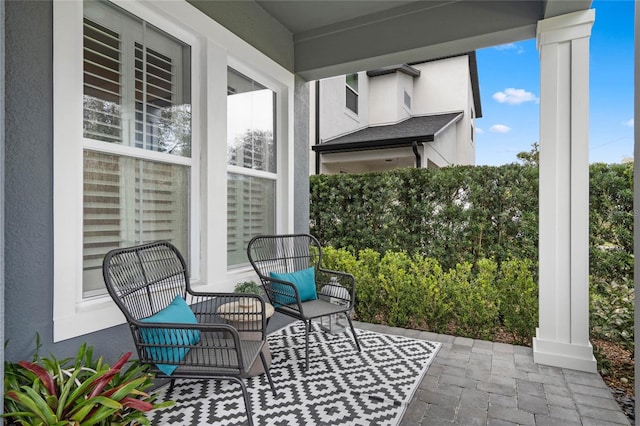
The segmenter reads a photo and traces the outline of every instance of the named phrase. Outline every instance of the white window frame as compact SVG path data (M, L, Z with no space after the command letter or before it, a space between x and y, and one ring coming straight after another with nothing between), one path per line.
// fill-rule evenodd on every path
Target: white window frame
M163 2L115 0L115 4L191 46L192 157L190 209L190 268L193 284L203 290L230 291L238 280L251 275L252 271L245 270L228 273L226 265L226 208L221 208L221 198L226 206L226 76L228 65L271 88L277 95L278 178L276 188L277 232L293 232L293 113L294 75L184 1ZM82 63L83 35L83 3L79 0L53 2L54 32L53 78L54 82L54 145L53 149L54 181L54 265L53 338L55 342L94 332L124 323L124 318L108 295L83 299L82 291L83 149L95 142L83 140L82 118L83 74ZM150 151L142 154L137 149L135 157L157 161L169 155ZM136 148L118 146L109 148L120 154Z
M360 89L360 73L352 73L345 76L345 109L348 113L357 117L360 115L360 93L359 95ZM347 92L350 92L354 94L356 99L356 107L357 111L353 111L347 104L346 100ZM355 75L357 80L358 87L357 91L348 84L348 77L351 75Z
M239 73L245 77L261 85L274 93L276 98L274 112L276 127L273 137L277 144L282 134L279 127L280 119L278 116L280 109L278 106L281 98L276 87L269 81L264 79L258 74L241 63L231 59L228 67ZM276 183L276 200L275 204L276 218L278 210L277 200L280 198L277 194L282 190L278 188L278 182L281 176L279 172L281 170L279 162L281 159L279 149L279 144L276 148L276 172L272 172L264 170L257 170L237 165L232 165L227 163L227 174L233 174L245 177L252 177L272 181ZM227 269L230 273L236 274L253 270L248 260L243 264L227 265ZM237 65L243 71L241 71L231 64ZM224 234L228 237L228 231Z

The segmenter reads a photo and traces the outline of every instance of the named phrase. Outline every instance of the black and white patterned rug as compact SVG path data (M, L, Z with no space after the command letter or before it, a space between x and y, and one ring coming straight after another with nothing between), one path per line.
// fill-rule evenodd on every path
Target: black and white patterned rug
M394 425L398 424L415 391L440 347L440 343L356 329L362 350L358 353L350 332L335 334L325 333L314 323L310 337L310 362L308 371L304 372L304 322L297 322L269 335L268 340L273 361L270 370L278 395L274 397L264 374L246 380L252 406L254 423L261 426L360 425ZM245 409L239 385L228 381L208 380L176 380L172 394L166 398L177 403L168 409L152 411L149 415L152 425L247 425ZM168 385L156 390L160 400L164 400Z

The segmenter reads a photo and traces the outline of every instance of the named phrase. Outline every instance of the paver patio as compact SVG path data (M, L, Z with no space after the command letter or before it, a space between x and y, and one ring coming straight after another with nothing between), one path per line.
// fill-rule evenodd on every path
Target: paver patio
M534 364L532 348L512 345L359 322L354 322L355 328L441 342L443 345L419 386L401 422L401 426L458 424L465 425L611 425L630 424L599 374L581 372L574 370Z
M599 374L534 364L532 348L453 336L354 321L354 326L359 329L440 342L442 346L422 381L401 421L400 426L452 425L534 425L538 426L557 425L567 426L580 425L590 426L625 425L630 424ZM277 313L271 320L268 328L270 332L282 327L292 320Z

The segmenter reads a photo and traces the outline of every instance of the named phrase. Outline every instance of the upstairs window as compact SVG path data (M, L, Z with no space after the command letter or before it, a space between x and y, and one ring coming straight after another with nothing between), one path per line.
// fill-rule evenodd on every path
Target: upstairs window
M346 75L346 107L350 110L356 114L358 114L358 73Z

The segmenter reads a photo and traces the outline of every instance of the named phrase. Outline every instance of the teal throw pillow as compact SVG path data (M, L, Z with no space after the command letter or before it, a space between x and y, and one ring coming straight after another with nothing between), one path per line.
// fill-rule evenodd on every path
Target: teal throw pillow
M271 272L270 276L274 278L293 283L297 288L302 302L317 299L315 280L315 270L313 266L306 269L289 273L279 273ZM276 291L283 293L274 295L274 305L277 306L289 304L296 302L295 295L292 289L285 285L278 283L272 283L272 288Z
M198 330L186 330L162 328L141 328L141 338L146 343L164 345L192 345L199 342L200 336ZM178 294L171 303L166 308L151 316L140 320L144 322L198 324L194 313L184 299ZM190 348L178 346L174 347L152 347L146 348L152 359L160 362L156 365L165 375L170 375L176 370L178 366L170 362L182 361Z

